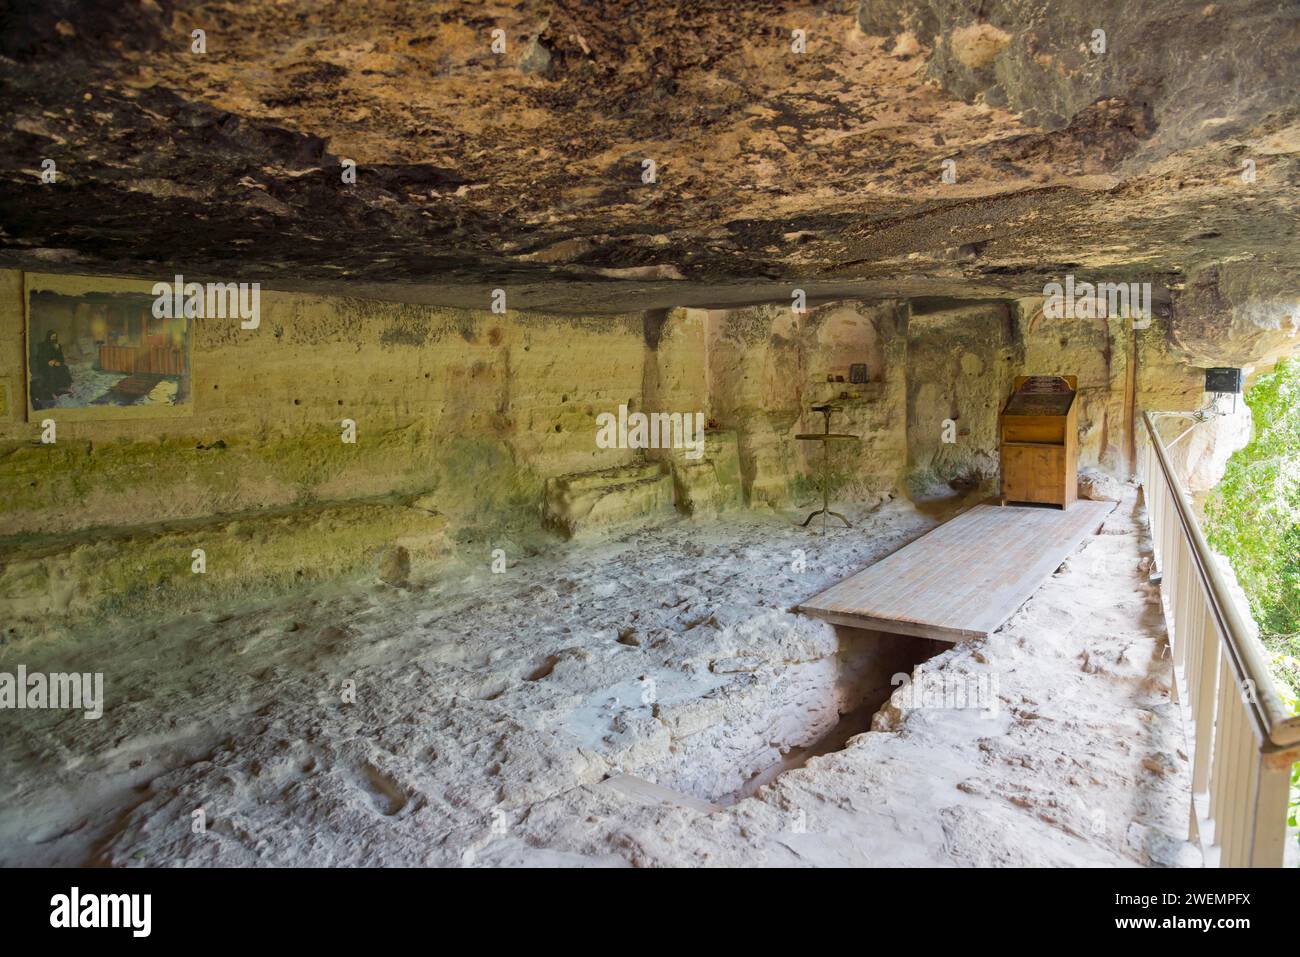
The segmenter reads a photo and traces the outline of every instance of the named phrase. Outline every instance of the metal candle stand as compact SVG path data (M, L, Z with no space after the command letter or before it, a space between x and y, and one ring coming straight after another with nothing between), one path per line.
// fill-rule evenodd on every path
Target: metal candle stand
M833 516L843 521L846 527L853 527L846 517L829 509L829 442L838 440L860 441L860 437L856 435L830 432L830 421L831 413L840 407L824 404L810 407L812 412L821 412L824 416L824 433L810 433L796 434L795 439L803 441L816 441L822 443L823 451L822 474L822 487L823 507L809 514L799 527L805 527L819 514L823 515L822 531L825 536L827 529L828 516Z

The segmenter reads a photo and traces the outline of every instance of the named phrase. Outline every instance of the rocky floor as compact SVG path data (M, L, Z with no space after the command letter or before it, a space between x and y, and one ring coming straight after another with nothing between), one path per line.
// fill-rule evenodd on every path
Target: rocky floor
M882 699L881 685L930 654L923 641L840 631L787 608L917 537L942 517L897 501L854 516L856 528L819 537L770 512L710 524L674 523L593 545L563 545L531 556L505 546L509 566L494 575L489 554L436 582L403 590L363 582L228 610L193 609L162 623L117 622L61 638L11 642L0 650L0 669L103 671L107 702L100 721L61 711L0 711L0 863L102 865L1128 865L1197 863L1197 853L1180 840L1188 795L1187 767L1158 606L1137 567L1147 545L1131 494L1093 538L993 637L945 650L922 666L953 686L993 691L978 707L899 709L900 695L844 747L774 776L784 754L846 733L839 714Z

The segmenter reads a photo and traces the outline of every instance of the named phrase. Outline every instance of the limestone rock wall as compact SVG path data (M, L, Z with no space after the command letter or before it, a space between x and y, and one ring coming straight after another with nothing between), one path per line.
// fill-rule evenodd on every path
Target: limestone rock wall
M1079 390L1079 466L1098 467L1122 477L1128 477L1133 437L1142 429L1139 419L1143 410L1192 410L1203 405L1204 367L1175 344L1170 335L1170 316L1155 314L1146 328L1134 328L1131 321L1118 318L1043 318L1042 299L1026 299L1016 302L1016 321L1024 356L1022 364L1024 374L1077 374ZM1137 366L1130 378L1130 365L1135 354Z
M0 476L4 481L0 520L4 534L56 534L391 496L416 498L458 528L535 518L546 479L633 465L641 454L595 443L596 416L619 409L704 414L711 431L702 461L660 449L645 454L664 461L680 496L694 483L709 514L741 503L782 506L819 489L822 446L793 438L825 427L812 405L833 403L832 430L862 436L861 444L833 444L829 464L837 496L866 499L898 489L904 473L940 478L996 475L996 415L1017 373L1063 372L1080 376L1081 462L1122 472L1127 439L1126 389L1133 388L1135 408L1196 408L1205 345L1193 350L1171 337L1162 318L1134 335L1119 319L1044 319L1039 300L912 310L900 303L831 302L801 314L778 304L733 310L682 309L591 319L456 310L267 292L258 330L241 330L234 321L196 320L193 336L191 415L83 420L60 409L38 415L58 421L58 443L38 443L39 419L25 420L22 273L0 272ZM80 279L27 274L28 288L75 289ZM340 422L357 422L357 444L340 441ZM943 420L957 423L958 442L941 442ZM1126 383L1131 349L1140 354L1136 381ZM849 382L854 365L865 367L866 383Z
M336 298L264 293L260 328L243 331L234 320L195 320L192 353L192 414L180 416L81 419L74 411L47 410L25 421L22 275L0 273L0 381L10 399L0 420L0 526L4 533L58 533L387 495L430 495L433 506L463 525L518 510L535 511L541 482L546 476L611 467L631 461L628 450L598 448L593 441L596 415L641 397L646 353L639 316L570 319L431 308ZM29 288L75 288L76 278L27 276ZM55 418L59 439L53 446L38 443L40 419ZM341 421L356 421L357 443L341 442ZM93 280L96 289L115 281Z
M1081 462L1125 477L1133 427L1129 409L1194 409L1201 403L1201 369L1164 314L1136 334L1121 320L1044 320L1040 301L830 301L798 313L785 303L725 310L679 309L576 318L509 311L503 314L300 294L264 293L259 328L243 331L236 320L195 320L187 414L118 415L80 410L25 410L24 290L149 289L148 282L0 273L0 601L15 615L70 612L304 581L382 565L390 585L419 580L450 560L483 561L503 542L516 554L548 530L571 536L602 535L679 515L708 519L745 506L800 509L820 499L824 446L795 437L825 429L815 405L835 405L830 428L861 440L831 444L827 463L834 500L873 503L901 492L997 481L997 416L1016 374L1067 373L1080 377ZM701 417L706 426L701 450L604 447L597 439L598 416L620 409ZM191 576L190 549L201 544L212 562L205 578ZM46 417L57 423L57 443L38 441ZM356 444L341 441L342 420L356 422ZM953 442L942 439L949 418L957 426Z
M1267 371L1281 358L1300 353L1300 278L1294 272L1263 267L1253 263L1227 263L1204 267L1192 273L1184 287L1176 292L1173 303L1174 342L1190 359L1203 365L1247 367L1247 371Z
M709 312L707 335L709 413L721 428L736 432L743 495L750 506L800 504L819 496L821 446L795 440L795 434L823 431L823 419L809 407L829 401L837 406L831 430L860 435L861 444L833 444L830 469L835 497L870 501L899 490L924 497L949 484L995 484L998 476L998 416L1017 374L1071 374L1079 379L1080 464L1128 477L1130 449L1142 409L1195 409L1202 404L1203 366L1170 336L1170 316L1157 314L1142 330L1121 319L1044 319L1041 298L979 304L829 303L800 316L784 305ZM869 382L861 386L846 381L850 365L866 364ZM944 442L944 421L953 420L956 441ZM1130 380L1130 357L1136 353L1138 367Z
M708 344L709 401L712 418L723 428L736 431L744 496L750 506L786 504L791 498L805 499L820 485L822 445L795 439L796 434L824 431L823 415L809 411L812 406L829 403L837 407L831 418L830 431L860 435L861 443L834 443L830 450L830 474L838 496L870 500L897 488L905 458L904 398L906 375L905 309L897 302L875 304L834 302L797 315L789 306L764 306L709 313ZM849 382L851 365L866 365L867 383Z
M975 484L998 476L998 415L1011 387L1011 380L1024 366L1022 350L1016 348L1016 330L1010 309L1003 303L911 315L908 329L907 439L909 490L919 496L938 485L955 481ZM950 420L949 435L945 436L945 422Z
M646 410L672 412L707 412L708 382L706 340L707 314L701 309L651 310L643 315L643 332L647 348L641 395L642 404Z

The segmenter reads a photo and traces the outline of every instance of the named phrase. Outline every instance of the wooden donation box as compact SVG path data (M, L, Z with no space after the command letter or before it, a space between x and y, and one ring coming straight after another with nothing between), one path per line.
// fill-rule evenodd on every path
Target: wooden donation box
M1017 376L1014 390L1000 417L1000 449L1002 480L1002 504L1009 502L1054 504L1067 509L1077 498L1077 376Z

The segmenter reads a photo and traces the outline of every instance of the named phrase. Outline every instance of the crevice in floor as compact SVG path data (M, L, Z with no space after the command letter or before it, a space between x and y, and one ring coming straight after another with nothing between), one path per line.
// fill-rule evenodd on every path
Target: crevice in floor
M728 806L753 796L762 788L773 783L784 773L801 768L814 758L843 750L853 737L870 731L873 717L888 701L898 682L898 675L911 676L914 668L950 647L947 643L916 637L841 626L835 626L840 648L833 688L826 689L839 700L838 719L828 728L822 728L809 742L780 749L779 758L752 771L741 786L725 793L709 796L716 805Z

